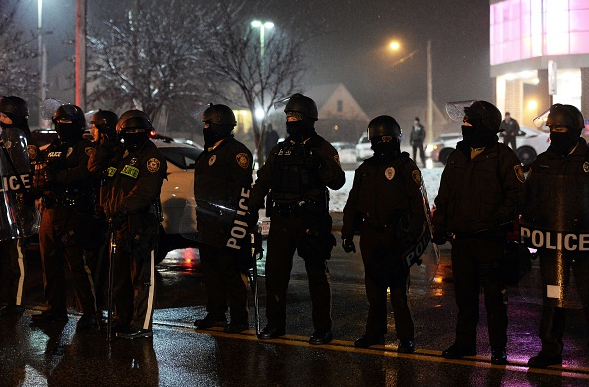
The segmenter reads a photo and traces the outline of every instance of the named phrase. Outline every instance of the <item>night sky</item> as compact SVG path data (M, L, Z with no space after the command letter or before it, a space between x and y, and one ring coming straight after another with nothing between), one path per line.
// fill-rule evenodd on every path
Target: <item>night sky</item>
M289 1L275 0L276 7L271 6L261 18L272 20L275 16L278 29L280 18L288 17L294 6L310 10L316 21L324 24L328 33L309 42L306 54L308 58L308 69L303 87L326 83L343 83L369 116L392 113L407 101L419 100L426 104L426 47L428 38L432 43L433 85L433 100L441 109L446 101L469 99L482 99L493 100L493 84L489 76L489 2L485 0L293 0ZM48 48L49 66L56 64L68 55L73 55L73 45L64 45L63 42L74 39L75 0L43 0L43 26L53 33L45 38ZM88 0L88 23L93 23L109 15L113 17L124 10L125 4L131 5L132 0L120 0L107 8L108 1ZM37 0L21 0L22 24L36 30L37 14ZM392 39L398 40L403 46L398 52L392 52L387 46ZM421 49L413 57L395 66L391 64L416 49Z

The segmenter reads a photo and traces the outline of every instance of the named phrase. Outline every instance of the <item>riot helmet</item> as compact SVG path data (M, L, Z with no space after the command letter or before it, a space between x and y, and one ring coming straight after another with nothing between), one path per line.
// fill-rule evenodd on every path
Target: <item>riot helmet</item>
M367 135L372 145L371 147L374 151L375 157L385 157L394 156L400 154L400 144L402 136L402 131L399 124L393 117L387 115L383 115L377 117L370 121L367 131Z
M27 104L22 98L15 96L6 96L0 98L0 113L2 113L10 119L11 123L0 121L0 126L3 128L15 127L24 128L24 127L28 128L28 120L29 112Z
M56 132L61 140L67 142L78 140L82 138L84 130L86 127L86 121L85 116L81 108L75 105L69 104L65 104L58 107L53 116L52 121L55 127Z
M585 125L582 113L575 107L571 105L557 104L553 104L550 109L546 120L546 124L550 129L551 148L557 153L564 156L569 153L577 145L580 136Z
M471 100L467 101L451 102L446 104L446 110L450 118L454 120L463 122L462 128L463 142L471 147L475 148L489 146L497 142L497 135L502 119L501 113L497 107L486 101Z
M286 130L291 139L298 141L302 141L314 134L314 124L318 119L318 111L316 103L310 98L301 94L297 93L289 97L277 102L274 107L284 106L284 111L287 117L286 124Z
M146 113L140 110L129 110L121 115L116 125L116 130L117 132L123 140L124 144L124 148L130 151L138 149L148 141L149 133L153 128L153 126L149 118Z
M116 132L116 126L119 119L116 113L106 110L100 110L92 116L91 123L98 131L100 135L104 135L107 137L114 135Z
M205 123L203 130L203 134L206 146L211 147L215 145L215 143L228 137L237 123L232 109L225 105L221 104L216 104L210 103L203 113L201 121Z

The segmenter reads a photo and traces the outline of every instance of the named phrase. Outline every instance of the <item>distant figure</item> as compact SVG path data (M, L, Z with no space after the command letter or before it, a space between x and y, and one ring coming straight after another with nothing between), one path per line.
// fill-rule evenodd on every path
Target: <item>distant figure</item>
M512 149L515 150L517 149L516 144L516 137L519 130L519 125L517 121L511 117L509 112L505 112L505 119L501 123L500 127L500 131L504 131L504 144L511 146Z
M420 120L419 117L415 117L414 124L411 131L410 136L410 143L413 148L413 160L416 161L416 155L417 149L419 149L420 157L422 162L422 166L425 167L426 163L425 162L425 157L423 143L426 136L426 132L424 126L420 124Z
M264 146L264 150L265 158L267 159L272 149L278 142L279 137L278 134L273 128L272 124L268 124L267 126Z

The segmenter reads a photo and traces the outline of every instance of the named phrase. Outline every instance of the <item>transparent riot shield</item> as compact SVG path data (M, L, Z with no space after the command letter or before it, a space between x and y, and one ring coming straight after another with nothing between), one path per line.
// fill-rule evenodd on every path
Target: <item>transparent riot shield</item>
M588 171L582 174L566 175L551 175L548 171L532 170L527 182L528 192L528 201L520 227L520 242L532 249L536 250L538 258L533 261L530 273L521 280L519 286L521 295L529 301L557 307L578 308L589 305L589 242L589 162L582 169Z
M30 236L38 231L40 216L32 201L29 202L26 193L31 187L31 171L26 138L22 131L15 128L2 131L0 135L2 142L0 148L0 174L1 182L0 191L0 240L5 240Z
M437 272L439 261L439 253L438 246L431 242L432 235L431 216L431 212L427 195L427 191L422 178L420 190L423 198L423 207L425 214L425 220L422 232L420 237L415 245L408 248L403 255L403 259L406 265L410 267L411 289L411 294L424 294L428 291Z

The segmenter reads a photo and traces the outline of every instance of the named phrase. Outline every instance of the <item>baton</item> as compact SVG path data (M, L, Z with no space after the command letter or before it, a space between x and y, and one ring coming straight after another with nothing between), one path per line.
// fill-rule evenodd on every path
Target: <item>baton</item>
M251 242L251 253L253 264L252 270L253 276L253 281L252 281L254 296L254 303L255 323L256 335L260 334L260 324L259 311L258 288L257 261L256 256L255 235L254 231L250 234Z
M108 288L107 297L108 301L107 320L107 340L110 341L112 340L112 326L113 304L113 294L114 272L114 262L116 251L116 230L113 225L111 220L109 225L110 231L110 242L109 261L108 284Z

